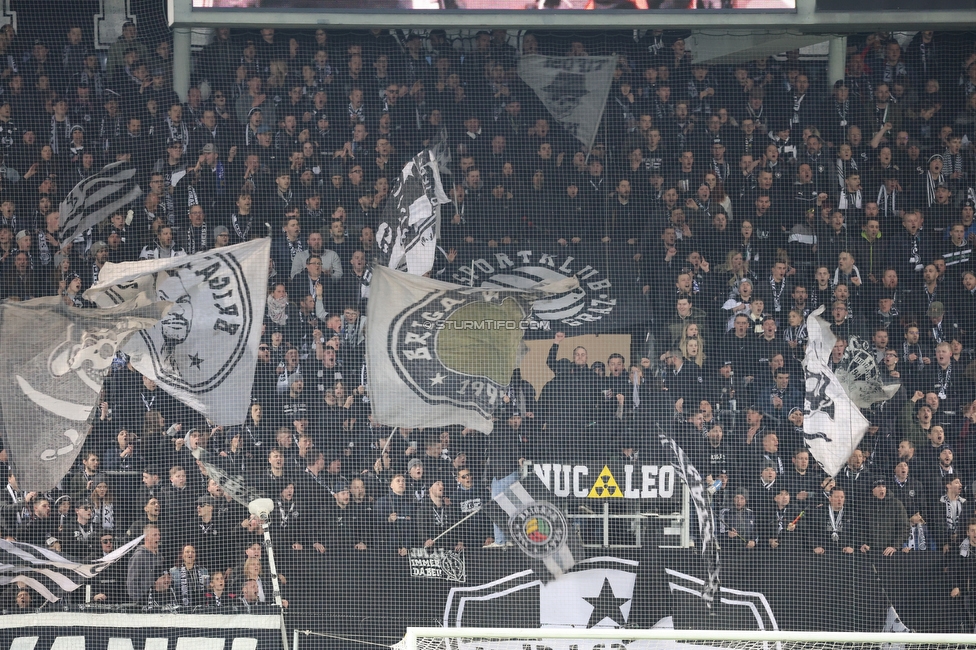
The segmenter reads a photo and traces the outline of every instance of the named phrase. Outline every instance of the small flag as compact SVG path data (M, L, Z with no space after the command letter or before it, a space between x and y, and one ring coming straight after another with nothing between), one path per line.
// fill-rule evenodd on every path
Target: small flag
M589 149L595 140L608 98L618 57L612 56L568 57L529 55L519 59L518 75L532 89L555 120Z
M703 482L700 474L674 439L659 425L657 425L660 443L668 448L673 458L672 464L687 487L692 501L695 507L702 543L702 554L705 560L708 573L708 579L701 596L708 607L712 607L715 596L721 588L720 571L720 545L716 536L716 525L714 511L707 499Z
M105 166L97 173L83 180L76 185L59 206L60 220L60 231L65 241L70 242L92 227L108 218L142 195L142 190L134 179L137 172L136 167L128 162L120 161Z
M377 264L394 269L402 269L413 275L424 275L432 270L436 253L436 246L440 230L440 206L451 202L444 191L441 180L442 167L446 165L445 155L439 155L443 147L436 149L425 149L408 161L395 182L376 233L377 255Z
M496 507L489 509L490 517L528 558L535 565L540 576L548 574L554 579L566 574L583 555L581 542L563 510L547 500L548 491L535 475L531 473L507 487L492 499Z

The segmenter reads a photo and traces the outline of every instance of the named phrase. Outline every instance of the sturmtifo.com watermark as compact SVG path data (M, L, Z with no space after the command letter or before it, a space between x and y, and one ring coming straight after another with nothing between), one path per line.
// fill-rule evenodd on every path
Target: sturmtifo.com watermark
M423 321L423 327L430 330L443 330L447 329L460 330L486 330L490 331L501 330L528 330L549 331L552 324L548 321L520 320L444 320L442 321Z

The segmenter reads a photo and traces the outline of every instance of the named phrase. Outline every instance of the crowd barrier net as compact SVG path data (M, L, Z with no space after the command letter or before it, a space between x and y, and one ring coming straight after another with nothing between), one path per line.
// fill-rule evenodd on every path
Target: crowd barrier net
M826 44L761 58L695 64L690 31L195 30L187 97L175 93L172 42L161 3L146 0L107 20L93 1L61 8L13 3L17 22L0 28L0 401L6 486L0 492L0 641L82 638L94 646L111 638L279 647L297 636L301 647L349 648L400 643L408 627L680 630L961 633L974 630L976 288L972 248L976 240L976 49L970 32L873 33L870 25L850 27L844 80L829 79Z

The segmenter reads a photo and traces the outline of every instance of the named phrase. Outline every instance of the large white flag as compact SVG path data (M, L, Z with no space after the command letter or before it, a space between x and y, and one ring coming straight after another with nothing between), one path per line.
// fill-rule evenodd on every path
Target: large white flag
M614 56L588 57L564 57L537 55L528 55L521 58L518 65L518 73L523 82L532 89L555 120L589 148L592 147L608 98L618 57Z
M805 441L812 454L830 476L835 476L845 464L869 427L869 423L849 396L829 365L831 353L836 340L827 323L820 316L824 310L822 306L807 317L808 342L803 363L805 377L804 430Z
M99 275L99 282L85 293L86 298L104 306L126 302L141 291L175 304L157 326L131 338L123 348L136 370L153 380L167 392L219 425L242 425L248 409L267 296L270 239L266 238L183 257L105 265Z
M504 393L521 358L524 329L547 326L531 318L533 303L547 291L567 291L566 282L534 286L530 290L466 287L404 273L378 266L373 269L367 331L367 371L373 416L379 424L409 428L446 426L458 424L488 433L492 430L492 412L503 401Z

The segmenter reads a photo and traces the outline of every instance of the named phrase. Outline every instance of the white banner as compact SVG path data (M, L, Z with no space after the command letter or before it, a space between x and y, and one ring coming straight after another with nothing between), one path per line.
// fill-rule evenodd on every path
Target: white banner
M809 339L803 364L805 377L804 430L805 441L813 456L830 476L835 476L843 467L869 427L869 423L851 399L829 365L831 353L836 340L827 323L819 316L825 310L823 305L807 317L807 326Z
M238 425L243 423L248 409L267 296L270 240L266 238L183 257L105 265L99 276L99 283L85 292L85 297L103 306L125 302L141 291L175 304L157 326L131 338L123 348L136 370L154 381L167 392L219 425Z

